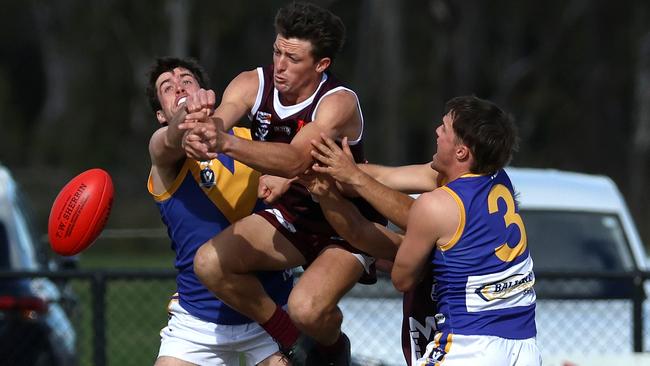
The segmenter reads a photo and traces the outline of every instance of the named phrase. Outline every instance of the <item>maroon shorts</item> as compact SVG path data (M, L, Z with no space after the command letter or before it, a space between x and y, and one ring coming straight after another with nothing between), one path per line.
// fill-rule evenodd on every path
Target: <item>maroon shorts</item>
M267 221L277 229L306 259L306 264L302 266L305 269L316 259L322 250L329 246L338 246L354 254L359 254L369 258L370 256L354 247L334 233L312 233L306 230L297 228L291 223L276 215L268 210L262 210L255 213ZM364 284L374 284L377 280L375 262L373 258L366 268L363 274L358 282Z

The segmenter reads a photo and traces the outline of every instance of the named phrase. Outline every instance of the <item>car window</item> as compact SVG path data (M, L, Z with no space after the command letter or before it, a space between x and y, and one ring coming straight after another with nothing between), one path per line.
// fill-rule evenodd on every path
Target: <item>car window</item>
M31 218L28 204L18 189L16 190L15 217L15 224L18 237L17 258L17 262L20 269L30 269L34 270L39 268L41 263L40 253L37 249L39 243L36 239L30 220Z
M526 226L528 241L536 272L585 272L602 273L628 271L634 270L634 264L627 240L622 229L621 222L616 215L607 213L533 210L523 210L520 212ZM538 277L535 286L538 296L546 298L562 298L578 296L590 298L629 298L634 293L630 281L614 278L592 279L582 279L574 278L547 280Z
M530 249L535 263L536 270L551 271L630 271L634 269L632 258L626 238L623 233L620 220L613 214L605 213L533 210L522 210L520 213L524 220Z
M9 241L6 228L4 222L0 221L0 269L8 269L10 264L9 259L10 261L9 254Z

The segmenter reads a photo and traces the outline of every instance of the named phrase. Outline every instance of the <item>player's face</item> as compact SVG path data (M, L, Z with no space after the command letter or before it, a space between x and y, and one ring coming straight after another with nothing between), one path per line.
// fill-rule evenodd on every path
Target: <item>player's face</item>
M157 113L159 121L164 122L169 120L180 108L180 104L184 102L188 94L198 91L200 86L193 74L188 70L181 67L177 67L170 71L162 73L157 79L155 84L157 92L158 99L163 109Z
M432 168L440 172L444 172L446 167L454 162L455 158L456 149L458 145L458 141L453 128L453 118L451 113L447 113L443 118L442 123L436 128L437 142L437 150L432 159Z
M282 95L283 99L293 103L299 102L296 99L304 96L305 98L313 93L315 87L320 81L321 72L325 70L326 66L321 65L321 61L317 62L311 54L312 47L311 42L294 38L285 38L280 35L278 35L273 46L274 80L274 86Z

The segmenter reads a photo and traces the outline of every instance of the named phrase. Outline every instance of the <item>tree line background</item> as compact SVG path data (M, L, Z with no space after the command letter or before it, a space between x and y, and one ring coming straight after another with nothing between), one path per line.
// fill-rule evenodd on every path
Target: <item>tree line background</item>
M435 128L441 119L445 101L456 95L472 94L492 100L514 115L523 141L512 165L559 169L610 175L623 191L646 243L650 243L650 199L647 188L650 182L650 1L566 0L534 1L500 0L354 0L315 0L340 16L348 28L347 41L342 54L334 61L333 72L358 92L366 121L366 153L371 162L392 165L427 162L435 150ZM237 73L271 62L274 14L286 1L103 0L90 2L77 0L29 0L22 2L1 1L5 16L0 28L0 162L11 169L34 206L38 231L45 232L50 206L59 189L73 176L94 166L108 170L114 179L116 196L108 228L161 227L158 213L145 188L149 169L148 140L158 124L144 97L147 68L157 55L194 56L207 70L218 95Z

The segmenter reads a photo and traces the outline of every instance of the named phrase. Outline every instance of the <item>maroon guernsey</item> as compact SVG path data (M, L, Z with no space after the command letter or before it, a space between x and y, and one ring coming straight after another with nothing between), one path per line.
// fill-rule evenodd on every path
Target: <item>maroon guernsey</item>
M342 90L352 91L344 86L330 74L325 73L318 88L314 94L304 101L295 105L287 106L282 105L278 96L278 92L273 83L273 65L257 69L260 82L256 102L249 114L252 124L253 140L288 143L305 124L312 122L322 98L332 93ZM320 251L318 245L327 245L326 241L333 239L341 240L325 218L319 205L302 185L294 183L290 188L272 207L276 212L281 214L280 225L291 233L300 232L313 236L318 236L317 243L310 244L294 242L295 246L302 252L309 264ZM376 222L385 221L368 203L361 199L352 199L362 214L369 219ZM356 162L365 162L361 135L356 139L349 142L351 150ZM342 246L356 253L361 253L344 242ZM305 245L317 247L309 249ZM304 238L308 241L315 238Z

